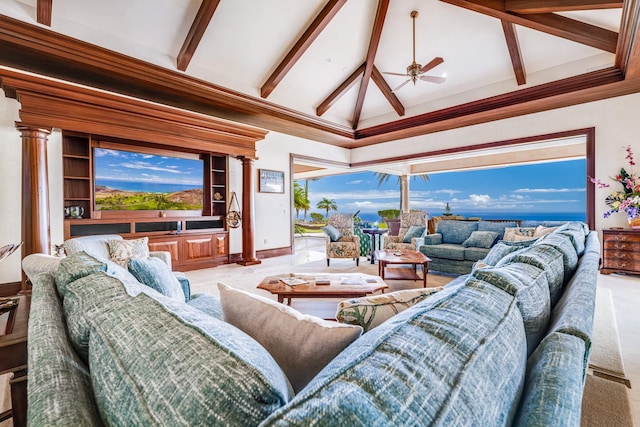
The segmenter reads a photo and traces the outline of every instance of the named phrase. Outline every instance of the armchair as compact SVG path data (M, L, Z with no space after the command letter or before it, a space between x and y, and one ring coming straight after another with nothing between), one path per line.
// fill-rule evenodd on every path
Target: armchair
M397 250L416 250L416 240L426 234L427 220L428 213L419 211L414 211L410 212L401 213L399 234L396 236L383 235L382 249ZM412 226L415 226L411 231L417 233L407 236L407 234Z
M330 258L353 258L356 262L356 266L359 266L360 248L360 238L354 234L354 226L353 215L349 214L333 214L328 219L328 225L324 230L326 234L326 246L327 266L330 266Z

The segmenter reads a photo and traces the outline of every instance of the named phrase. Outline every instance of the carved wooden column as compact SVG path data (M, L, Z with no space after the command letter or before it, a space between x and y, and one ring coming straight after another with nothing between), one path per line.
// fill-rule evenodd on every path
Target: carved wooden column
M254 242L254 198L255 182L253 170L253 159L242 156L238 158L242 161L243 175L242 213L242 259L237 263L243 265L253 265L262 263L256 257Z
M50 224L47 149L48 136L52 133L50 128L31 126L21 123L16 123L16 128L21 132L22 146L22 257L35 253L43 253L50 254ZM28 292L25 280L23 276L21 293Z

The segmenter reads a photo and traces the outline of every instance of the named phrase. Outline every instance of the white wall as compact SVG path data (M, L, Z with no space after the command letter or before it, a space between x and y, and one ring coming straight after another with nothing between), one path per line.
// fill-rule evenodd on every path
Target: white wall
M631 144L640 159L640 120L636 117L640 103L640 93L622 97L546 112L413 138L407 140L356 149L351 151L273 132L257 144L257 157L254 166L256 173L260 168L285 171L285 194L255 193L255 249L258 250L289 247L291 230L290 153L313 157L325 158L346 163L353 163L388 156L416 153L454 146L463 146L588 127L596 127L596 175L604 180L626 165L622 146ZM0 97L0 190L0 245L21 241L21 142L19 133L15 128L19 106L15 100ZM61 134L54 130L49 143L49 172L51 216L51 244L61 243L63 234L62 197ZM596 229L626 225L626 219L620 214L605 220L601 216L607 208L603 201L609 190L596 190ZM0 264L0 283L20 281L20 257L16 254ZM235 191L241 204L242 169L239 161L230 159L230 191ZM241 229L230 230L231 238L230 249L232 253L241 253Z

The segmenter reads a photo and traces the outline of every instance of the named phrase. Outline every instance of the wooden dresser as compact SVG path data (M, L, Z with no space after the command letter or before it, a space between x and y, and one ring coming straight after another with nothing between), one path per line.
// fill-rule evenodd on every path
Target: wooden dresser
M610 230L603 230L603 249L602 253L603 263L600 272L603 274L610 274L615 272L640 274L640 231L624 229L620 230L608 229Z

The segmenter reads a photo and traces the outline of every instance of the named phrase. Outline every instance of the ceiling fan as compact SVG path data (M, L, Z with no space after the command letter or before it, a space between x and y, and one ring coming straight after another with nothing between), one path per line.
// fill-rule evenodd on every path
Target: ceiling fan
M434 68L445 61L440 57L436 57L424 66L415 62L415 21L418 16L418 11L412 11L410 15L413 21L413 63L407 67L407 73L382 72L384 74L409 77L410 78L395 88L392 92L395 92L411 81L415 84L417 80L421 80L433 83L440 84L447 80L443 77L425 75L425 73Z

